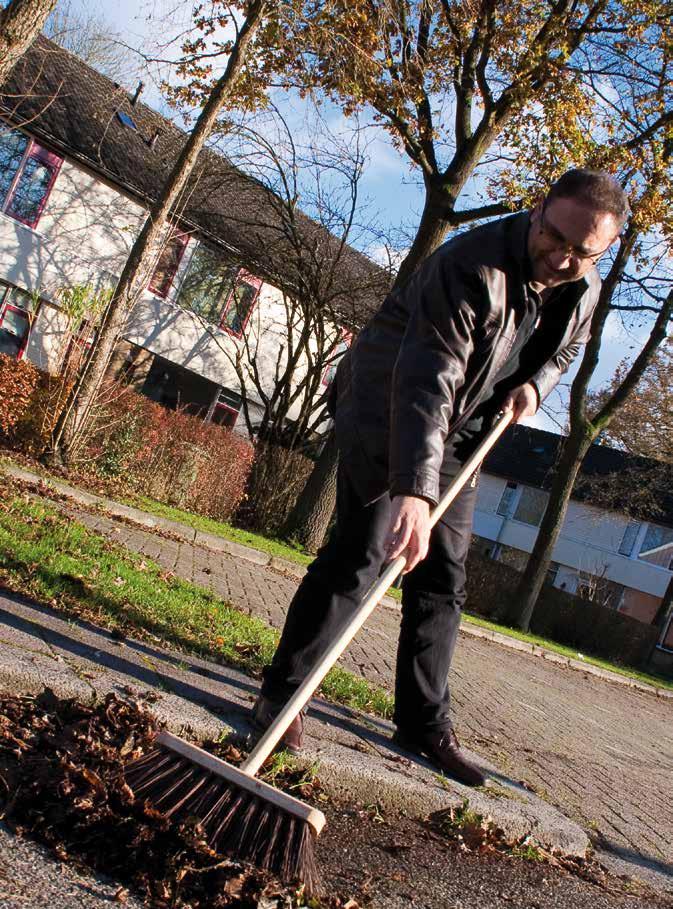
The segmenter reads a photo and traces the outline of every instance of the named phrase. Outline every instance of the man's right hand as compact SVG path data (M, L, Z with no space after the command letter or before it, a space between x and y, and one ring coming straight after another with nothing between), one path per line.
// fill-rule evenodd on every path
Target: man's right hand
M388 561L392 561L400 555L404 555L406 559L406 565L403 574L409 573L427 555L430 535L430 506L426 500L411 496L397 496L392 499L391 518L386 543Z

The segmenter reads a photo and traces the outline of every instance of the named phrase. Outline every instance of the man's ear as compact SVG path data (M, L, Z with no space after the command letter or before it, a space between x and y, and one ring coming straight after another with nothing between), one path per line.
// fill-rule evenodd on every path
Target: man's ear
M530 211L530 219L531 223L538 223L542 215L543 208L545 203L545 197L541 197L536 204Z

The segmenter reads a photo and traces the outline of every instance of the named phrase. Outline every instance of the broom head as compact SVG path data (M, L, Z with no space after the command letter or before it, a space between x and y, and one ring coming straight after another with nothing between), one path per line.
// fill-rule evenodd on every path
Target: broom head
M322 812L263 782L207 752L163 730L157 737L154 750L125 767L125 777L136 798L146 799L166 817L179 821L191 820L197 822L211 848L218 852L227 853L269 871L285 881L302 880L308 893L317 893L318 881L313 845L326 821Z

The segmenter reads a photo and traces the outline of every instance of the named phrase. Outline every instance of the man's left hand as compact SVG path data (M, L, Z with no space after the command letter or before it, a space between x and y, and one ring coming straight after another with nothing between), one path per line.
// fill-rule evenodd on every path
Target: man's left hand
M526 417L532 416L537 412L539 405L539 401L537 391L531 383L527 383L512 390L505 399L503 406L504 411L513 411L513 422L517 423Z

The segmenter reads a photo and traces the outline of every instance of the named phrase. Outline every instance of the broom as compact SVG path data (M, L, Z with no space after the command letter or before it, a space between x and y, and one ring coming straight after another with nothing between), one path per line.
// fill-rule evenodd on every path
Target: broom
M217 851L232 854L271 872L285 881L302 880L308 893L316 891L317 883L314 844L326 821L322 812L255 778L256 773L274 750L289 726L310 699L326 675L405 566L405 556L399 556L385 567L339 635L266 731L246 760L237 768L166 731L158 733L153 751L126 766L125 777L135 796L145 798L166 817L181 821L192 819L197 821L209 846ZM452 481L431 514L430 523L434 526L512 420L512 412L499 414L495 425Z

